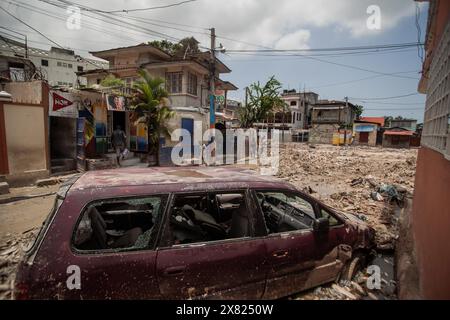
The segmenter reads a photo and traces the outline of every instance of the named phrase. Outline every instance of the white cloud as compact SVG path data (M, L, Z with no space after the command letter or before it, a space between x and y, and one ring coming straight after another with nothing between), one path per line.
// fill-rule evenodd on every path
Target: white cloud
M344 37L371 37L390 31L405 17L413 15L415 3L411 0L358 0L350 1L338 0L332 1L326 0L199 0L181 6L164 9L124 14L130 16L137 16L147 19L158 19L182 24L206 27L215 27L218 35L239 40L244 42L285 49L307 48L309 40L314 38L313 28L320 28L330 32L340 33ZM45 34L67 46L89 50L97 50L117 46L130 45L138 42L156 39L154 37L114 26L101 21L96 21L83 17L81 31L66 30L65 21L60 21L7 4L6 8L16 14ZM168 4L162 0L147 1L141 0L103 0L95 1L79 0L75 2L100 9L109 10L139 8ZM381 30L373 31L366 28L367 7L373 4L380 6L382 19ZM146 28L181 38L191 34L152 25L145 25ZM64 11L40 2L32 2L33 5L39 5L44 9L55 13L64 18L68 15ZM255 48L250 45L217 38L228 48ZM91 23L99 24L103 28L108 28L114 35L93 31L86 28ZM191 33L205 46L209 46L209 38L207 34ZM11 25L23 30L28 28L9 18ZM208 33L208 30L190 29L190 30ZM46 40L34 35L34 39ZM6 19L5 15L0 13L1 17ZM133 24L142 24L133 20ZM183 25L177 28L186 29ZM151 23L158 22L147 20Z
M298 30L296 31L285 35L276 42L274 47L277 49L293 49L291 48L306 49L310 47L307 44L309 40L310 36L310 31L308 30Z

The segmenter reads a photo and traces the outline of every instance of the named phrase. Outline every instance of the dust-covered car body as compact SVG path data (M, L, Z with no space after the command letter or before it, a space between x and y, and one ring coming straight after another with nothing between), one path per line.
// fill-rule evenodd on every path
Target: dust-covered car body
M210 168L132 168L89 172L61 187L53 210L45 222L34 244L19 266L14 292L17 299L186 299L190 298L235 299L270 299L286 296L336 279L347 262L357 253L366 253L373 247L374 231L362 222L334 210L285 182L240 169Z

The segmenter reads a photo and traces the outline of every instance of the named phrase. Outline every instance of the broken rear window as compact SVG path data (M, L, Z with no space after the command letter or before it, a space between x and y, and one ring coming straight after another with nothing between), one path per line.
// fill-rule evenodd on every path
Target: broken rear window
M76 228L73 238L73 245L77 250L86 251L97 251L117 249L130 249L128 250L152 248L156 239L157 227L167 200L167 196L150 196L142 198L106 200L94 203L88 206L84 212Z

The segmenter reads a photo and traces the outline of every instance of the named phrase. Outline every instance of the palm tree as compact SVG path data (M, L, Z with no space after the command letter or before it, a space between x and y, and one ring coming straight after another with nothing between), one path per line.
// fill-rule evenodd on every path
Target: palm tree
M166 126L166 122L175 115L168 106L168 93L164 87L164 80L158 77L152 78L146 69L141 69L137 72L141 78L134 83L133 87L136 91L132 108L138 113L139 117L136 122L143 122L147 124L149 145L149 153L156 154L156 160L158 166L159 164L159 141L161 135L168 135L170 134Z

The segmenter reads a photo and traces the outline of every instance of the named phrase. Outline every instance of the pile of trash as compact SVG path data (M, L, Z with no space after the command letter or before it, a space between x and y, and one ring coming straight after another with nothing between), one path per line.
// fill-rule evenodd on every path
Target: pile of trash
M393 274L393 261L392 256L398 236L398 226L399 212L403 207L406 199L412 197L414 189L414 183L417 149L388 149L376 147L351 146L347 147L339 147L328 145L317 145L312 147L305 144L289 143L280 147L280 163L278 173L278 177L293 184L298 188L308 193L334 208L355 214L376 230L375 240L379 257L377 263L384 264L387 269L392 269L389 276L383 274L381 290L368 290L364 284L369 274L363 269L352 283L337 283L316 288L292 298L299 299L395 299L395 283ZM392 261L389 265L384 260Z
M368 279L370 275L365 271L358 272L353 281L341 281L337 283L333 283L328 285L320 286L305 292L300 293L290 298L290 299L301 300L377 300L396 299L395 290L396 284L394 280L387 280L382 277L379 287L368 288L368 283L373 283Z
M16 268L22 257L24 252L32 243L37 235L39 228L33 228L26 231L19 235L14 236L10 234L6 234L6 236L9 240L1 243L0 250L0 300L12 298L12 289Z
M280 164L278 172L278 176L326 203L334 208L356 214L365 221L377 231L376 241L379 249L392 249L398 233L397 226L398 210L403 207L405 199L413 194L414 180L417 150L413 149L387 149L375 147L362 147L358 146L342 147L327 145L316 145L313 149L306 144L290 143L280 149Z

